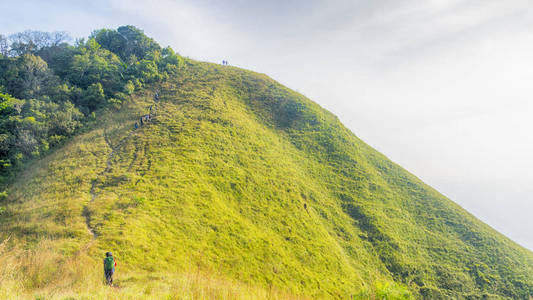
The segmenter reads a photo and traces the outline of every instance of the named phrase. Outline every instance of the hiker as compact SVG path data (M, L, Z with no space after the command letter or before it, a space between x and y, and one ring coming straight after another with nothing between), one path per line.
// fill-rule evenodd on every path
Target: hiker
M151 114L152 112L152 106L151 104L149 108L150 112Z
M143 126L144 125L143 118L141 115L140 120L140 126Z
M137 122L135 122L134 127L135 129L139 129L137 128L139 127Z
M105 257L103 261L104 265L104 272L106 280L106 284L111 285L112 285L113 281L113 275L115 271L116 263L116 262L113 257L111 252L107 252L106 255L106 259Z

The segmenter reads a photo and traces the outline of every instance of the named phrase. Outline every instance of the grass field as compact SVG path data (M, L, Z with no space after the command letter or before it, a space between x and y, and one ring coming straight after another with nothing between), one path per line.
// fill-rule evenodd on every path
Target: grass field
M0 238L4 241L0 258L0 297L8 299L19 297L48 299L303 299L309 298L404 299L417 298L438 299L527 298L533 290L533 255L481 222L361 141L341 124L336 117L309 100L262 75L234 68L187 60L178 77L138 91L121 107L100 112L89 129L73 138L51 154L27 167L9 188L7 198L0 202ZM104 287L101 262L106 251L112 251L118 262L115 288ZM154 105L155 90L161 93L155 120L135 131L134 123Z

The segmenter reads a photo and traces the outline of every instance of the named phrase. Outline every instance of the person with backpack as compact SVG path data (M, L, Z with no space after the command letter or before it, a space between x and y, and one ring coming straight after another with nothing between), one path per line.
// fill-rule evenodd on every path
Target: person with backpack
M116 262L113 257L111 252L107 252L103 262L104 264L104 272L106 280L106 284L111 285L112 285L113 281L113 275L115 271L116 263Z

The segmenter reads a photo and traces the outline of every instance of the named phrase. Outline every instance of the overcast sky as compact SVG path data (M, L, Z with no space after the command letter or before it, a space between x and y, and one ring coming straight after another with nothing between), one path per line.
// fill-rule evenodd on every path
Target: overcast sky
M234 65L265 73L284 84L302 93L337 115L355 134L490 225L528 248L533 249L533 152L533 4L531 0L423 0L307 1L193 0L109 0L78 1L74 0L1 0L0 33L8 34L28 29L51 31L65 30L75 37L87 36L92 30L104 27L111 28L128 24L138 26L164 46L169 45L182 55L206 61L219 62L224 58Z

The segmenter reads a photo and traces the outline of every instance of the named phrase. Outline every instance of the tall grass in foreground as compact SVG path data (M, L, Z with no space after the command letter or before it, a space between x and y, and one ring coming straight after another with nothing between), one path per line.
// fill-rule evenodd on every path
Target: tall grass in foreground
M194 272L170 274L150 273L121 273L119 268L113 288L104 285L102 269L94 267L100 265L84 253L80 253L71 259L66 260L59 254L55 252L49 247L52 242L43 240L35 250L8 249L6 240L0 244L0 299L304 299L306 298L291 295L274 289L266 289L245 284L222 279L214 275L200 271Z
M9 249L7 240L0 243L0 299L183 299L276 299L280 300L297 299L309 299L303 296L294 295L272 288L264 288L222 278L216 275L201 270L171 274L136 272L122 272L118 269L113 287L106 286L103 282L103 275L98 262L81 252L67 260L61 255L52 250L52 241L43 240L35 250ZM387 283L377 285L368 289L363 289L358 295L353 295L352 299L411 299L408 289L392 284Z

